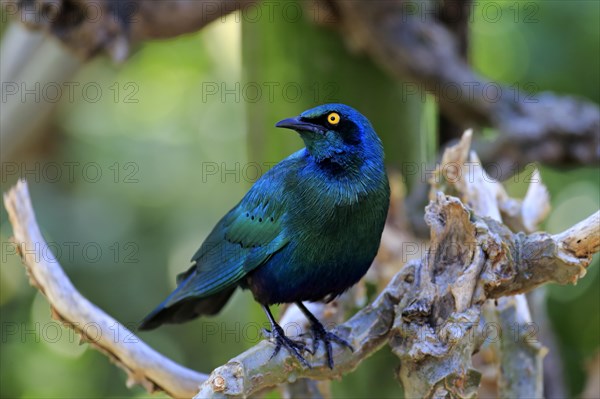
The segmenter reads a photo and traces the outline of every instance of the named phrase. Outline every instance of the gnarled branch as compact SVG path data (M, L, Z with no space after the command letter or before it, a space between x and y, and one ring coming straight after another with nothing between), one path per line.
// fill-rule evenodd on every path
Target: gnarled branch
M410 262L394 278L381 295L392 294L393 301L401 300L393 309L394 321L390 330L381 332L389 338L392 349L401 359L400 378L403 383L407 396L434 397L450 393L456 396L467 397L474 394L479 383L479 373L471 367L471 354L481 346L481 340L471 338L473 331L477 329L482 304L488 299L498 298L532 290L542 282L554 281L560 283L575 282L591 261L590 255L598 250L600 239L598 223L599 212L582 222L582 227L572 230L576 237L567 238L562 234L558 236L514 234L497 219L476 216L457 199L438 192L427 209L426 218L432 230L432 246L424 260ZM283 353L274 364L254 363L256 358L263 359L269 355L271 348L265 344L264 348L255 347L214 371L196 398L212 397L221 394L233 397L244 397L270 385L286 382L290 375L295 379L302 377L317 379L328 379L356 366L351 355L340 349L334 353L336 363L341 367L331 372L322 366L314 370L300 369L294 359ZM482 197L480 207L491 214L495 204L496 213L500 215L497 200L504 197L501 208L513 216L514 223L531 225L540 219L545 212L543 207L534 211L531 202L548 197L529 195L522 204L510 199L497 183L480 187L481 195L489 191L486 199ZM571 251L583 251L577 263L564 263L564 242L577 242L578 237L590 237L590 243ZM358 322L375 307L379 308L380 297L374 303L337 329L345 332L349 326L351 331L346 337L356 344L355 336L360 330L353 330ZM540 347L533 346L533 361L544 355ZM533 186L531 193L544 193L542 187ZM465 142L468 150L471 136L467 133ZM506 308L508 314L512 308L508 300ZM492 201L484 208L485 201ZM218 381L216 390L213 381Z
M330 370L326 365L323 348L307 360L316 366L311 369L303 368L283 350L271 360L273 345L264 341L213 371L208 377L182 367L156 353L139 339L132 343L111 340L108 331L116 322L78 293L55 260L41 261L26 248L48 248L36 223L25 182L21 181L3 197L9 214L16 242L33 283L45 294L54 311L54 315L81 334L80 326L95 322L104 334L90 344L102 351L128 372L130 383L141 383L150 391L159 388L176 397L191 397L202 382L198 398L221 396L245 397L268 387L302 378L332 379L356 368L361 361L389 341L393 351L402 359L400 377L407 392L421 396L433 396L449 390L458 395L469 396L478 384L478 373L470 367L470 356L479 343L466 341L466 334L477 325L480 305L486 300L528 291L545 282L573 283L583 275L591 260L591 255L600 248L600 211L559 235L513 233L498 221L473 214L459 199L438 192L428 208L426 216L432 232L431 247L424 259L408 262L373 302L337 328L337 333L352 343L356 350L353 354L341 347L334 350L336 369Z
M512 231L534 232L539 222L545 218L550 208L548 193L537 170L533 174L531 183L525 198L522 202L509 197L501 184L487 175L475 153L469 154L472 134L468 129L458 143L445 151L435 177L432 181L432 191L444 185L447 190L455 190L465 202L469 204L477 215L488 217L500 223L504 217ZM498 395L502 397L543 397L543 358L548 351L537 342L533 342L525 335L532 320L527 299L523 293L514 296L499 298L496 302L496 308L481 309L481 322L493 320L502 331L508 331L518 325L515 335L503 333L494 347L497 351L498 367L497 379ZM530 375L528 379L521 378L522 375ZM442 171L452 171L447 174Z
M539 180L535 181L523 202L509 198L501 185L486 175L475 153L469 154L471 132L467 131L458 144L446 150L432 182L431 202L426 211L426 219L432 231L430 252L415 269L418 287L406 293L400 301L392 330L391 349L402 359L399 375L408 397L471 397L475 395L482 376L473 367L471 357L481 346L485 329L482 308L487 299L499 299L498 319L500 328L505 328L514 322L527 323L531 321L525 297L511 295L526 292L545 282L573 283L583 275L600 243L600 211L587 218L583 225L558 235L514 233L501 222L503 214L509 214L513 226L534 226L547 212L547 193ZM512 342L505 333L501 341L503 370L500 376L501 396L541 396L542 378L542 361L545 351L539 344L518 341ZM565 251L565 246L573 240L583 246ZM446 196L440 190L457 195L471 208L466 207L456 198ZM580 256L576 262L571 255L579 251ZM570 240L565 238L571 233L575 234ZM523 380L524 373L531 378Z

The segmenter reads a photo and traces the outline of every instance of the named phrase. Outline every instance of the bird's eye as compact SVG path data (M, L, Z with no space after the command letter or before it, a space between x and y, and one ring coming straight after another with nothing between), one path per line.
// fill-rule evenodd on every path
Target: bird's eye
M328 114L327 119L328 123L332 125L337 125L340 121L340 116L339 114L335 112L332 112Z

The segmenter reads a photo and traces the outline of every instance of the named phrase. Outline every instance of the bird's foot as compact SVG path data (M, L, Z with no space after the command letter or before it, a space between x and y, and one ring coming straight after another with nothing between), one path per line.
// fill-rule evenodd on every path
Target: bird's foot
M282 328L278 325L274 325L272 330L263 329L263 334L268 338L274 341L276 346L269 360L270 360L278 354L282 347L285 347L287 351L291 354L303 365L308 368L312 368L311 366L301 354L302 351L306 350L306 346L303 342L295 341L286 336Z
M333 358L332 341L340 345L349 349L354 353L354 349L350 343L331 332L327 331L323 325L319 322L311 324L311 329L313 336L313 344L312 353L316 354L320 340L324 343L326 351L327 357L327 363L330 369L333 369L334 365Z

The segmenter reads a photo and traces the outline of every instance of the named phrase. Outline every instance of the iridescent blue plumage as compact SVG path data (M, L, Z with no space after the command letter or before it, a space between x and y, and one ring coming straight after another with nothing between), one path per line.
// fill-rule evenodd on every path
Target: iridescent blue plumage
M326 104L307 111L296 117L279 122L276 126L297 130L307 147L283 160L258 180L244 197L215 227L192 259L194 266L179 276L177 289L142 322L141 329L150 329L165 323L178 323L206 314L217 314L238 285L251 290L256 300L264 306L271 321L278 348L283 345L307 365L299 352L302 346L282 336L267 307L272 304L307 301L330 300L354 285L366 272L377 252L389 205L389 188L383 162L384 155L381 143L368 120L354 109L342 104ZM330 341L345 343L323 329L319 322L308 314L317 338L325 341L332 367Z

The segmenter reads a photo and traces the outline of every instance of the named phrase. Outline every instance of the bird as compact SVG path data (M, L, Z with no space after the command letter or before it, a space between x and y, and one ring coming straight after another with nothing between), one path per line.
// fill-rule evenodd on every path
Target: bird
M320 341L325 345L328 366L334 369L332 342L352 350L350 343L331 332L307 309L303 302L329 302L353 286L365 275L377 253L389 208L390 190L384 163L383 145L368 119L352 107L342 104L323 104L277 123L275 127L295 130L304 142L304 147L272 167L257 180L242 199L219 221L193 256L188 270L178 275L176 289L140 323L139 330L150 330L166 323L182 323L200 316L215 315L222 309L237 288L250 290L254 298L262 307L272 328L264 331L266 336L275 346L271 359L283 347L303 365L311 369L304 352L316 353ZM308 319L313 337L312 352L304 342L287 337L270 310L271 305L295 303Z

